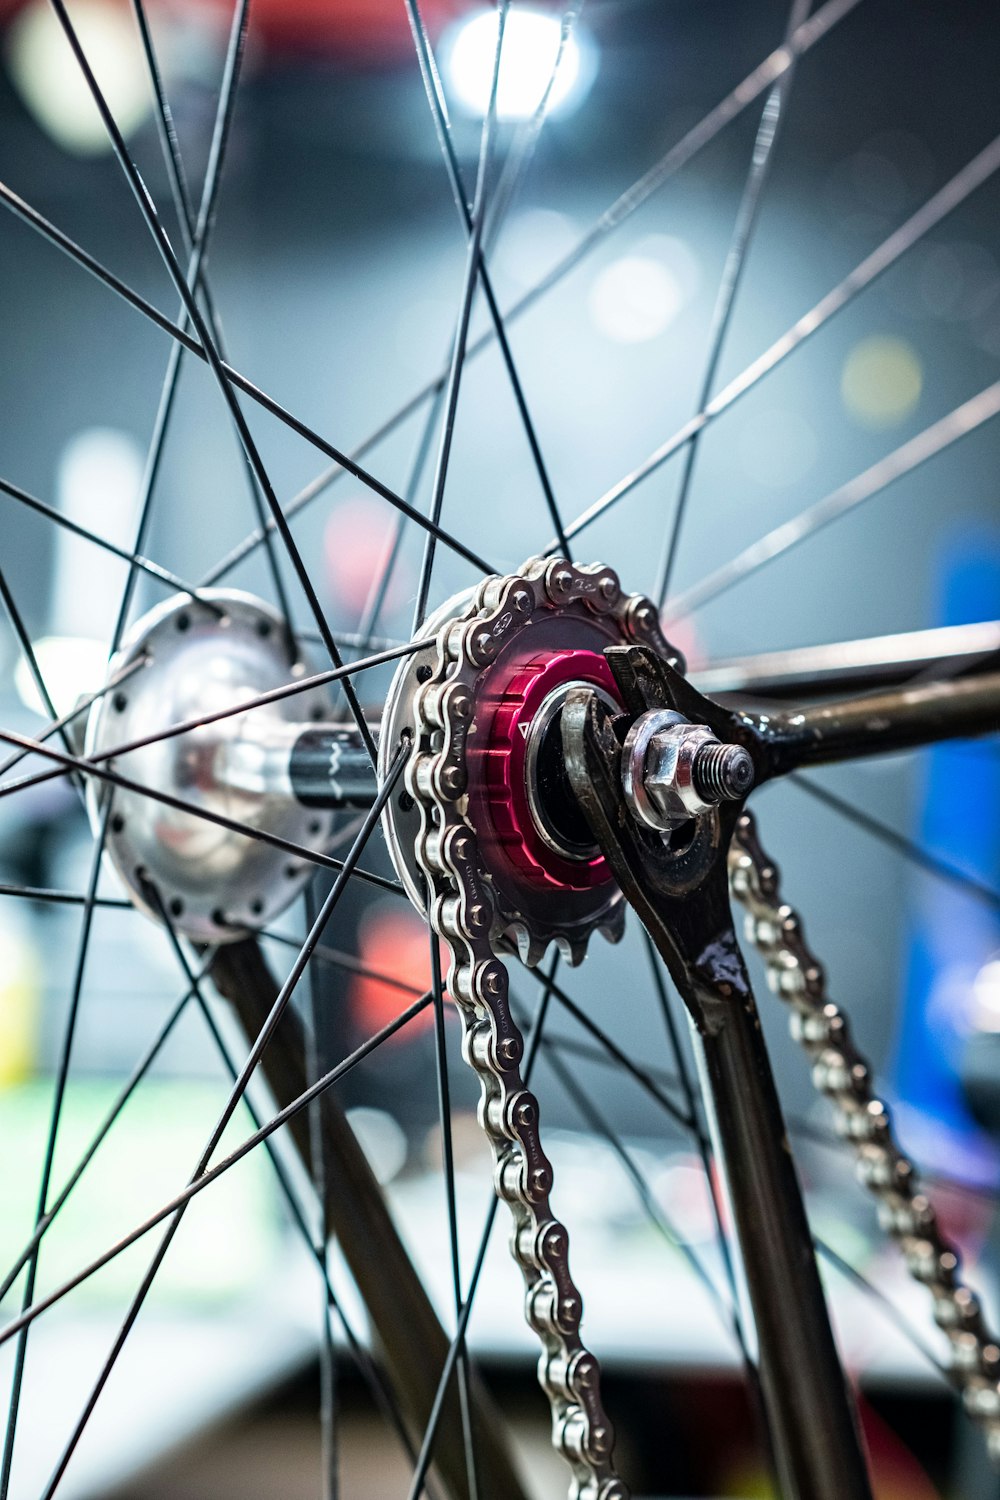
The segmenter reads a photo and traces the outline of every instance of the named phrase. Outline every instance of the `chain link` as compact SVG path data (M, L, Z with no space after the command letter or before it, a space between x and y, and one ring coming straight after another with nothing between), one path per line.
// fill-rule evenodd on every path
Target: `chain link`
M898 1243L912 1278L927 1287L933 1299L935 1320L949 1340L948 1374L970 1416L984 1427L992 1458L1000 1461L1000 1347L986 1326L978 1298L961 1278L959 1253L941 1230L933 1205L920 1187L915 1166L895 1138L888 1105L874 1093L871 1066L853 1043L845 1013L828 999L823 968L807 945L800 916L780 897L778 869L759 844L754 819L744 812L738 823L730 848L729 871L732 893L746 909L745 934L765 960L770 988L791 1006L790 1030L811 1061L813 1084L834 1105L837 1133L853 1147L858 1178L875 1198L881 1228Z
M613 1465L614 1431L601 1402L599 1362L581 1341L582 1298L569 1273L569 1235L550 1207L553 1173L540 1142L538 1103L519 1075L524 1043L508 1006L508 972L496 954L504 923L479 857L476 833L463 814L467 785L466 742L475 715L474 679L539 608L583 607L595 614L616 617L623 638L667 650L653 605L641 596L623 596L615 573L601 565L583 569L558 558L532 560L517 574L484 581L466 607L440 631L437 641L437 663L413 701L419 741L405 772L406 789L422 813L416 853L429 890L428 920L450 949L448 989L464 1018L463 1055L481 1081L479 1119L494 1153L494 1189L512 1212L511 1252L525 1279L525 1317L543 1345L537 1375L551 1405L553 1444L571 1467L570 1500L628 1500L628 1492Z

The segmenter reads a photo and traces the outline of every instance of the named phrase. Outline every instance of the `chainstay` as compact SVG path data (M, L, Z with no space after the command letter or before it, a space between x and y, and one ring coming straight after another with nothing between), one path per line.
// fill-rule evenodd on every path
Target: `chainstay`
M935 1320L949 1340L950 1358L946 1371L968 1414L984 1428L991 1456L1000 1461L1000 1346L985 1324L979 1299L961 1278L959 1253L941 1229L933 1205L921 1189L915 1165L896 1141L888 1105L874 1092L871 1066L852 1041L846 1014L828 998L824 970L806 942L800 917L781 897L777 867L760 846L753 817L745 812L738 821L729 852L730 889L746 910L746 936L765 959L770 988L791 1006L791 1032L810 1058L814 1085L834 1105L837 1133L853 1147L859 1181L875 1196L881 1228L898 1243L912 1278L927 1287L933 1299Z
M549 1207L554 1174L540 1143L538 1102L519 1074L524 1042L509 1009L507 969L497 956L498 925L493 895L479 861L477 835L464 816L463 799L467 782L465 747L475 710L469 675L487 666L543 596L555 606L581 600L596 613L616 615L628 637L664 649L655 608L642 596L624 596L610 568L579 568L559 558L531 560L519 574L485 580L464 609L438 636L436 665L415 698L416 721L425 729L404 773L407 792L419 806L421 818L416 853L428 887L427 919L450 950L448 989L464 1019L463 1055L482 1085L478 1116L494 1155L494 1189L512 1213L511 1252L525 1279L525 1318L542 1343L537 1377L551 1405L553 1446L571 1466L570 1500L628 1500L628 1489L616 1474L613 1461L614 1433L601 1401L599 1363L581 1340L582 1298L569 1272L569 1233Z

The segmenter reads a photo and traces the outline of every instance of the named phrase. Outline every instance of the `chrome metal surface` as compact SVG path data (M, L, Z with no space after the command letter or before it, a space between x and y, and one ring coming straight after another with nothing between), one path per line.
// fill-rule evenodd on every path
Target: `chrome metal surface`
M713 662L690 673L690 680L701 692L711 695L728 693L766 697L787 695L801 698L870 685L899 683L917 674L937 669L955 676L1000 653L1000 621L987 621L765 653Z
M88 719L85 749L88 757L241 702L307 674L306 662L290 659L285 623L271 608L246 593L219 590L205 596L210 607L179 595L139 619L108 668L111 675L140 658L144 664L122 688L95 702ZM148 885L152 883L178 929L200 942L230 941L271 920L295 898L311 874L311 864L265 843L131 791L115 788L108 826L107 856L136 906L153 916ZM146 786L175 795L199 807L310 848L323 849L331 831L331 813L299 805L284 773L291 724L297 732L303 719L329 719L332 705L325 690L313 689L114 757L107 764ZM90 782L87 805L95 828L102 818L109 788Z
M569 1273L567 1231L551 1212L552 1169L540 1145L538 1104L519 1075L524 1043L508 1007L508 975L498 955L516 941L523 958L536 962L553 940L576 961L595 927L614 935L621 930L622 900L617 888L563 893L555 915L545 913L545 892L533 892L540 914L512 912L507 906L511 885L497 877L484 801L476 793L475 737L487 734L484 705L492 668L509 653L555 649L601 649L601 642L642 640L676 662L647 600L622 595L616 576L606 567L580 568L559 559L533 559L516 575L493 578L437 613L435 648L396 672L379 767L384 775L385 747L408 727L417 743L405 773L408 807L395 798L385 811L387 836L408 890L418 882L401 854L417 814L412 846L423 886L416 902L450 950L448 990L465 1020L464 1056L481 1081L479 1118L494 1153L494 1186L514 1217L510 1246L526 1283L526 1318L543 1344L538 1377L551 1403L554 1445L571 1466L570 1500L627 1500L627 1490L613 1468L614 1435L601 1401L598 1362L580 1340L582 1301Z
M969 1415L983 1427L992 1457L1000 1460L1000 1344L984 1318L979 1298L963 1281L959 1251L942 1230L933 1205L920 1188L916 1166L896 1141L888 1105L875 1093L871 1066L853 1042L845 1012L828 998L824 969L806 942L800 917L781 897L778 868L760 846L753 817L744 813L737 822L728 856L731 893L746 909L745 934L765 960L770 988L791 1007L790 1030L810 1059L814 1085L834 1106L837 1131L854 1149L858 1179L876 1199L880 1226L899 1246L912 1277L926 1287L932 1298L935 1320L948 1339L950 1354L948 1373Z
M738 800L749 792L754 780L753 760L742 746L722 743L707 726L691 722L674 710L656 709L639 716L629 729L622 755L622 783L627 805L635 816L652 828L670 832L699 817L722 801Z
M531 722L526 741L525 776L527 799L532 818L541 838L558 854L569 860L591 860L599 852L594 841L582 842L572 841L558 828L546 809L544 799L539 789L538 764L543 743L548 733L555 730L568 694L576 684L567 681L552 691L544 701ZM611 707L616 707L609 695L596 687L597 695Z

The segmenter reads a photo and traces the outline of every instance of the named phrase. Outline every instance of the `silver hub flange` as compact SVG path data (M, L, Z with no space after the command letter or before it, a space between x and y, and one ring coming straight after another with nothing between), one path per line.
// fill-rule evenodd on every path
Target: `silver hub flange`
M316 868L308 860L199 816L198 808L312 850L323 850L331 832L332 814L298 804L289 786L275 788L272 776L254 777L253 768L286 723L330 718L331 704L325 689L311 689L168 738L157 738L174 725L221 712L306 675L306 662L291 655L284 620L268 606L242 591L218 590L193 599L176 595L137 621L108 667L111 677L140 662L125 682L93 704L86 729L85 756L106 756L117 747L152 738L149 744L107 757L102 763L144 787L181 799L194 810L179 810L143 793L89 780L88 808L95 831L107 815L106 855L135 905L158 920L157 899L177 929L198 942L229 942L268 923L295 898Z

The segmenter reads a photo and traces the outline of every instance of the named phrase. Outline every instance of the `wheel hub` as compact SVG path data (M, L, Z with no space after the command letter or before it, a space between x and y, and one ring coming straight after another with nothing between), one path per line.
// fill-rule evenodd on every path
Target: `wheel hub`
M116 747L152 737L143 747L104 760L108 767L153 790L294 844L321 849L330 835L331 814L298 802L275 768L287 764L288 736L298 720L330 717L327 692L314 688L169 738L155 738L173 725L213 715L305 675L306 663L290 659L287 630L280 616L252 596L229 590L202 595L200 601L176 596L141 618L108 668L110 676L142 661L123 688L96 701L88 719L85 755L105 756ZM106 854L135 904L158 919L158 901L179 930L200 942L228 942L268 922L300 892L315 867L282 849L136 792L114 787L105 843ZM87 803L95 830L102 824L110 788L91 780Z

